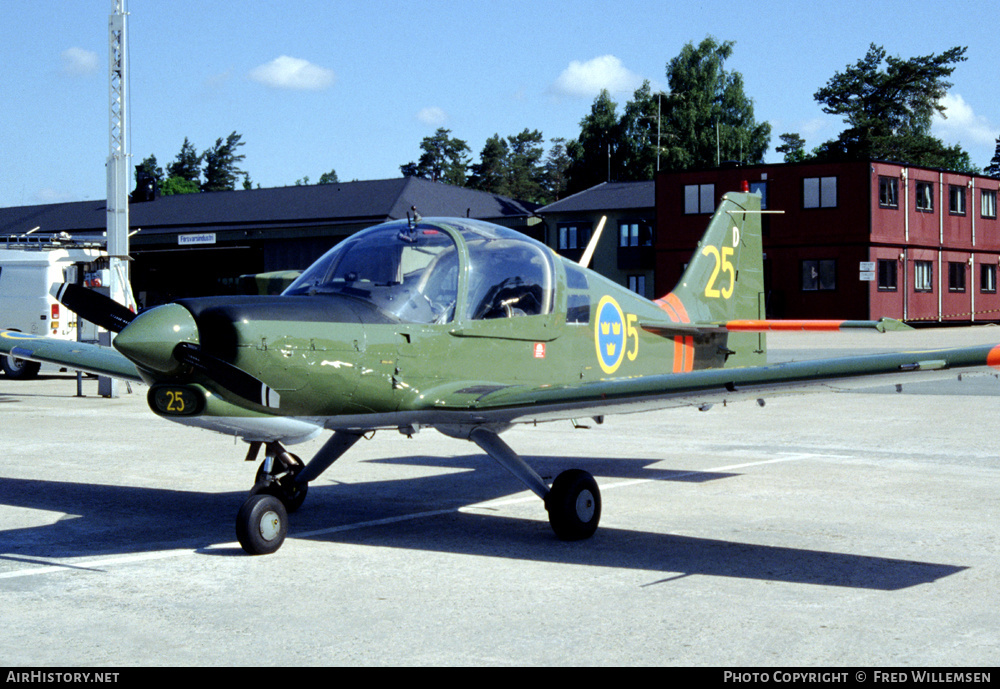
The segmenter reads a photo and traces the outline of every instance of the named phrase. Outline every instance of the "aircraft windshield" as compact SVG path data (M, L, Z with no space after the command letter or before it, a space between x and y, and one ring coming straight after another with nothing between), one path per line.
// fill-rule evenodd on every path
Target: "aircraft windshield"
M284 295L344 295L367 302L401 321L423 323L448 323L456 318L456 305L459 301L460 253L451 233L432 223L422 223L412 229L404 222L397 221L365 230L346 239L313 264L285 291ZM551 311L553 302L554 268L546 247L513 230L473 220L450 221L446 224L460 233L468 251L469 261L465 267L467 296L461 318L475 320L546 314Z
M426 323L443 323L452 320L458 291L458 257L455 242L448 234L437 229L421 226L411 231L404 223L380 226L356 234L340 243L310 267L285 291L284 295L310 295L341 294L368 302L403 321Z

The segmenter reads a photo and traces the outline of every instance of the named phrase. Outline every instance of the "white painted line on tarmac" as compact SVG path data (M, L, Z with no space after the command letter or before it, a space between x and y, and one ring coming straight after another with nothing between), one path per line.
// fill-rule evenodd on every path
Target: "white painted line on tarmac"
M793 461L798 461L810 459L833 459L844 458L839 455L807 453L801 453L773 459L742 463L678 473L672 473L668 476L626 480L615 483L600 484L599 488L602 493L624 487L662 481L674 481L690 476L713 473L717 473L765 465ZM477 510L492 510L498 507L524 503L539 500L533 493L516 497L496 499L462 507L457 510L463 512Z
M77 570L101 571L109 566L170 558L197 552L193 549L181 549L177 550L162 551L78 562L69 561L63 562L55 562L38 567L0 573L0 579L6 579ZM0 554L0 559L11 559L4 556Z
M193 549L179 549L112 557L78 562L71 561L55 562L41 566L0 573L0 579L10 579L77 570L102 571L111 566L139 563L195 554L207 548ZM530 493L524 496L493 500L455 508L420 512L297 533L289 533L287 538L304 539L325 535L455 513L491 510L504 506L536 501L538 497ZM648 478L622 481L601 486L601 492L624 487L660 481L672 480L701 474L722 472L793 461L841 458L837 455L806 453L765 460L727 465L675 474L662 478ZM237 546L236 542L212 545L207 549L218 549ZM5 559L32 559L9 556ZM6 558L0 554L0 560Z

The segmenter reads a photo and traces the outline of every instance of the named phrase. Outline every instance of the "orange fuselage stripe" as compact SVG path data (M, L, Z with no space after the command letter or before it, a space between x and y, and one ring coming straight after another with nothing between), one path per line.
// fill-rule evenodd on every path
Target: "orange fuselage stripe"
M693 336L677 336L673 338L674 342L673 373L688 372L693 370L695 353Z

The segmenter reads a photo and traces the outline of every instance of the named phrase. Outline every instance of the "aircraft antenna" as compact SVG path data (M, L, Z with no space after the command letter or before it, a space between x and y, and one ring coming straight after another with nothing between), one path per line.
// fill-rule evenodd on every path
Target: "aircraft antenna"
M594 253L604 227L606 220L606 216L602 216L594 233L579 262L579 265L585 268L588 267Z

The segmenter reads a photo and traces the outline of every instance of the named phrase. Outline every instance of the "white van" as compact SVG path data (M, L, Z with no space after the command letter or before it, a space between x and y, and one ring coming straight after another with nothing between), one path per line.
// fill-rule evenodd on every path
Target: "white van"
M77 340L77 317L56 300L50 292L53 285L68 282L97 284L103 271L97 271L96 262L107 254L96 245L70 245L65 248L51 242L5 242L0 238L0 329L7 329L67 340ZM34 377L38 373L40 364L3 355L0 359L0 366L8 377L21 379ZM85 329L81 339L97 340L96 327L84 321Z

